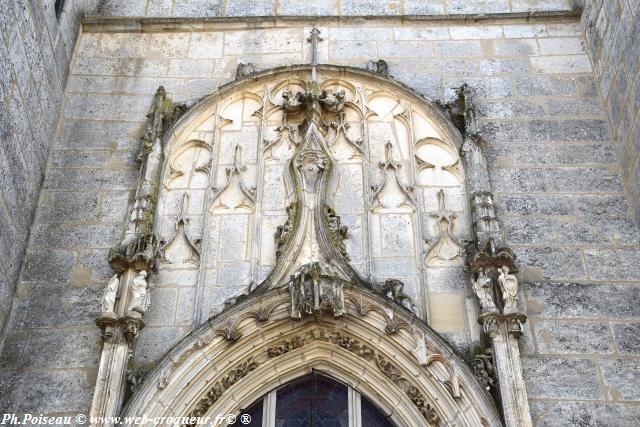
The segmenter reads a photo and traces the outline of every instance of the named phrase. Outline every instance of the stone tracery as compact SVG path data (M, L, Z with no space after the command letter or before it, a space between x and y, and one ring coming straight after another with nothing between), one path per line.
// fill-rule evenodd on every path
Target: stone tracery
M172 223L177 224L174 236L184 234L183 206L177 222L168 202L173 196L172 180L202 172L210 179L206 189L189 210L203 230L202 264L191 267L198 270L199 316L201 324L212 312L213 292L232 278L236 285L249 284L249 296L237 292L230 301L260 300L260 307L213 327L210 337L202 337L189 346L192 352L203 351L220 340L240 344L246 336L247 321L272 322L277 303L262 304L263 295L287 288L286 317L305 322L305 317L321 318L327 314L350 323L371 313L374 323L382 316L384 334L397 337L409 332L413 339L402 346L413 353L418 364L428 368L437 362L436 377L452 398L462 397L458 370L446 355L450 350L435 350L425 340L425 333L416 332L403 309L416 310L418 315L427 319L429 299L424 286L426 268L433 268L433 260L461 268L462 252L457 239L467 231L452 221L458 214L466 215L466 204L456 206L450 211L445 208L445 197L464 195L463 174L457 151L457 135L428 116L442 113L422 110L419 101L399 98L359 75L333 77L331 71L312 69L312 81L306 80L307 67L274 83L258 82L224 99L208 102L176 123L165 149L168 165L162 178L157 229ZM386 357L376 355L374 362L381 372L398 385L429 424L437 425L443 414L438 415L423 388L397 380L403 376ZM425 263L410 271L390 274L379 268L380 262L401 254L412 260L421 252L420 242L430 238L428 228L423 231L422 218L430 215L436 218L436 235ZM167 388L175 379L173 374L190 356L189 351L175 358L156 375L158 391ZM172 166L189 144L210 153L211 162L198 160L179 168ZM374 290L389 298L385 305L365 303L359 293ZM186 180L187 192L199 191L202 180ZM349 128L362 129L361 140L348 135ZM504 290L513 288L507 272L503 272ZM223 271L232 266L233 277ZM434 170L433 174L420 175L425 170ZM492 320L485 321L487 332ZM334 343L341 347L342 337ZM246 153L246 162L239 155Z

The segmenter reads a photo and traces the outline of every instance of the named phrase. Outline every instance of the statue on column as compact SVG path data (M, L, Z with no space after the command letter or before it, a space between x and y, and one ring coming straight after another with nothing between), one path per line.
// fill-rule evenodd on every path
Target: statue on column
M486 274L485 268L480 268L478 278L473 283L473 288L475 293L478 298L483 312L494 311L496 310L496 306L494 301L493 294L492 280L490 276Z
M509 267L505 266L498 269L499 274L498 279L498 283L501 291L504 304L504 313L512 313L517 311L518 295L517 297L518 289L518 283L515 275L509 273Z
M103 316L108 315L114 316L116 298L118 290L119 284L119 279L116 273L109 281L103 295L101 306Z
M150 305L150 286L147 281L147 272L143 269L133 280L131 286L131 297L127 311L129 315L136 313L141 316L146 312Z

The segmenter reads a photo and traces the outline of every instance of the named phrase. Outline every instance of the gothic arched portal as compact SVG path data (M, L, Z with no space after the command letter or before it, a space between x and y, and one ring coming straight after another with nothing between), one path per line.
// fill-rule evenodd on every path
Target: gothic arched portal
M474 340L475 305L468 303L461 241L469 236L469 215L464 172L459 155L461 137L440 108L392 79L355 69L332 66L292 66L267 71L224 86L189 109L165 136L154 231L161 243L159 269L182 286L196 289L196 329L168 353L130 399L123 415L172 416L206 416L238 412L280 385L318 370L366 396L398 426L432 425L497 426L501 423L490 397L446 341L431 328L460 331L468 349ZM455 290L445 293L431 291L437 288Z

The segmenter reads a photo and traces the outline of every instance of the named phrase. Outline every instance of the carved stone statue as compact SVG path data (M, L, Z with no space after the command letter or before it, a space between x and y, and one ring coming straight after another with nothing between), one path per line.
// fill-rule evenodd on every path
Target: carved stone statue
M303 315L307 315L320 312L327 312L332 313L335 317L341 316L345 313L344 306L344 295L342 283L335 276L335 271L329 266L317 262L313 262L302 266L298 271L298 275L292 275L289 284L291 303L291 309L290 316L295 319L300 319Z
M149 294L150 287L146 279L147 277L147 272L143 270L133 279L131 287L131 297L127 310L129 315L136 313L142 315L146 312L150 305L150 292Z
M491 277L487 275L485 269L481 267L478 278L473 283L473 289L475 293L478 298L483 312L494 311L496 307L493 296L492 281Z
M255 73L256 69L255 64L248 62L250 63L240 63L237 65L236 74L236 79L239 79Z
M387 279L381 286L381 290L384 295L389 298L407 308L413 312L415 308L411 298L404 291L404 283L397 279Z
M102 311L103 315L108 314L113 314L114 312L116 297L119 285L119 279L116 273L109 281L103 295L101 306Z
M511 313L517 311L518 295L517 297L518 289L518 283L515 275L509 273L509 267L505 266L498 269L499 273L498 279L498 283L500 287L504 304L504 309L505 313Z
M388 65L385 60L380 59L377 61L369 60L366 67L367 71L380 74L385 77L389 75Z

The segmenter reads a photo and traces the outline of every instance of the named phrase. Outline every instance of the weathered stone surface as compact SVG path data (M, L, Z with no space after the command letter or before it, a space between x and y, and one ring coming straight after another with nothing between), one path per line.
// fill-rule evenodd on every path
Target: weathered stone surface
M531 141L548 141L552 142L573 141L606 141L608 137L607 123L602 120L532 120L528 125L528 136Z
M500 203L499 208L504 214L525 215L534 215L557 216L572 215L574 211L572 204L572 199L570 196L556 195L530 195L532 196L522 195L515 196L509 195L501 195L498 199Z
M3 350L0 356L0 370L9 371L20 368L22 365L22 357L25 350L28 333L27 331L8 331L4 336ZM0 397L0 402L2 402L2 397ZM0 391L0 396L2 395Z
M391 15L400 14L400 2L396 0L385 0L381 1L371 0L351 0L347 2L341 2L340 7L340 13L343 15L362 15L366 16L373 15Z
M620 353L627 354L636 354L640 353L640 323L613 323L612 328L615 342Z
M278 2L278 15L298 15L302 16L315 15L332 15L336 14L337 8L337 0L320 0L312 2L301 2L294 0L282 0Z
M597 403L592 406L592 411L594 422L597 427L625 427L640 424L640 409L637 405L625 404L611 404Z
M536 192L541 192L546 191L548 185L545 179L544 171L539 169L496 169L490 171L490 181L495 191L500 192L513 192L517 193Z
M529 402L533 422L536 427L553 427L562 426L589 427L593 426L593 418L588 404L573 402L558 402L546 400L533 400Z
M13 366L28 369L55 368L60 369L65 368L97 368L101 346L100 332L96 327L89 330L81 331L76 330L66 331L36 330L30 333L27 345L29 351L25 352L21 365ZM35 350L40 349L44 351Z
M110 247L117 242L118 237L122 234L122 225L118 224L79 224L49 223L37 227L35 231L36 241L35 248L72 247Z
M568 191L578 193L582 192L597 193L622 192L623 188L622 177L617 173L605 168L558 168L556 169L547 169L546 173L548 177L548 188L552 191Z
M257 15L264 16L272 15L274 12L274 4L273 0L235 0L226 2L226 16L242 16L246 15L248 11L251 11Z
M607 392L610 397L616 400L635 401L640 400L640 361L632 359L604 359L601 363L604 382L608 385Z
M640 307L627 303L640 297L640 285L587 285L567 283L534 283L526 285L528 311L532 316L549 317L582 318L608 317L613 319L640 318ZM566 304L569 300L572 304Z
M0 404L5 411L16 411L18 402L21 396L20 390L24 380L24 373L6 372L0 372Z
M534 399L601 400L604 396L602 388L597 379L596 365L591 360L579 359L541 358L524 357L522 361L523 371L529 398Z
M617 158L612 146L608 143L594 144L582 144L566 144L556 147L555 148L556 160L560 163L572 164L605 163L613 164L617 162Z
M99 315L100 300L103 292L103 285L74 288L62 285L42 284L36 284L20 290L22 297L18 302L18 313L13 322L14 327L49 327L86 326L93 323L94 319ZM53 311L51 307L58 307Z
M60 250L49 250L45 251L30 251L26 253L24 272L22 277L22 281L39 282L64 281L68 280L73 266L76 262L76 255L74 251Z
M176 307L178 295L178 290L174 288L157 288L151 291L151 299L152 303L149 309L145 315L145 322L150 326L161 326L175 323L173 322L176 315Z
M589 275L593 280L640 280L640 270L637 265L640 265L640 250L636 249L600 249L589 249L585 251L585 258Z
M515 244L525 244L529 243L536 244L550 244L556 241L555 235L553 231L558 228L561 222L555 219L523 217L508 217L503 220L503 224L508 242Z
M613 343L609 331L609 327L607 323L599 322L580 322L561 320L536 320L534 328L539 353L566 354L612 353L614 349Z
M75 412L86 411L90 403L93 387L89 380L87 371L70 370L66 371L42 372L30 372L25 375L25 380L21 392L23 398L18 410L24 413L69 412ZM55 389L55 393L50 392Z
M141 331L136 349L135 357L139 362L144 364L156 361L161 357L187 333L189 329L181 328L173 328L165 327L157 328L149 327Z

